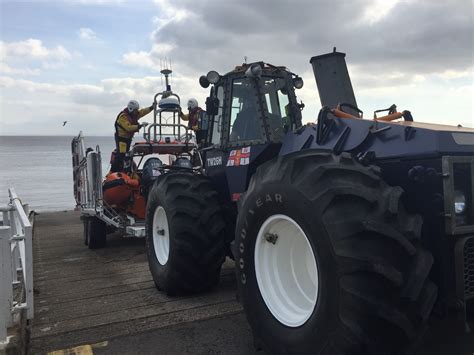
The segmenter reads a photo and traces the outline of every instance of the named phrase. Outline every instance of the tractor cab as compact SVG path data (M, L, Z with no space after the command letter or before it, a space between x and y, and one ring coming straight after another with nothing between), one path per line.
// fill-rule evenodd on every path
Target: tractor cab
M201 76L200 81L201 86L205 88L211 86L210 94L206 101L206 110L209 118L207 137L201 150L207 175L211 177L216 183L231 200L237 201L242 193L247 187L248 182L256 167L255 161L260 157L266 160L277 155L284 137L287 132L294 130L301 126L301 111L304 105L298 102L294 90L303 87L303 80L295 74L283 67L260 62L238 65L233 71L221 76L215 71L211 71L205 76Z

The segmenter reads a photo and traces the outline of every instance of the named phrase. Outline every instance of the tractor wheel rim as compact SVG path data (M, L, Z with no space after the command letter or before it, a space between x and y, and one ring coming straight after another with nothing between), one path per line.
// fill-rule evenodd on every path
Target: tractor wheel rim
M170 244L169 229L168 222L165 209L161 205L154 212L152 229L153 235L153 242L155 254L158 261L161 265L165 265L168 261Z
M297 327L302 325L310 318L314 311L318 299L319 283L318 268L315 256L308 238L300 226L292 218L279 214L270 216L261 226L256 239L254 259L257 283L264 302L271 313L278 321L289 327Z

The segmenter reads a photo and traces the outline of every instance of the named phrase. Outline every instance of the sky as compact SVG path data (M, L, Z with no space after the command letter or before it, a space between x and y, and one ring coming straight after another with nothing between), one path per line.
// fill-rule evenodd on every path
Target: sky
M338 51L346 53L346 59L358 105L370 119L374 110L396 104L399 110L410 110L416 121L474 127L473 51L473 0L463 0L228 0L129 0L0 0L0 135L75 135L82 130L85 135L113 135L115 118L131 98L138 100L142 106L150 106L155 94L163 90L163 82L159 72L165 58L171 61L173 71L172 88L185 100L195 96L203 107L208 90L199 87L198 77L213 69L224 74L243 62L263 61L285 66L302 77L306 85L296 93L305 104L303 118L305 122L314 121L321 106L310 62L310 57L330 52L336 46Z

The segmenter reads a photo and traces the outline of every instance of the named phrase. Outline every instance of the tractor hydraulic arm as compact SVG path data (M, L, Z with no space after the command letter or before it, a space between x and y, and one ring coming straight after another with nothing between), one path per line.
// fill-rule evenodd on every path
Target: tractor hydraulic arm
M413 119L410 111L405 110L401 112L395 112L384 116L378 117L377 118L374 114L374 120L381 121L392 121L403 117L405 120L406 121L413 121Z
M395 104L393 104L387 109L376 110L374 113L374 120L381 121L392 121L403 117L406 121L413 121L413 118L410 111L405 110L401 112L398 112ZM388 114L384 116L378 117L377 118L377 113L381 112L385 112L383 111L388 111Z

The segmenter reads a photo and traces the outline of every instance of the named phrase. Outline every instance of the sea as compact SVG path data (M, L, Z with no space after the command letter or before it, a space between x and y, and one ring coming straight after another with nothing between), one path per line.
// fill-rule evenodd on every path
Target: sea
M23 203L28 203L31 210L38 212L73 210L75 206L73 190L72 165L71 143L73 136L0 136L0 206L9 203L8 189L13 188ZM107 137L92 136L85 138L86 147L100 147L102 158L102 171L104 175L109 169L110 155L115 146L113 136Z

